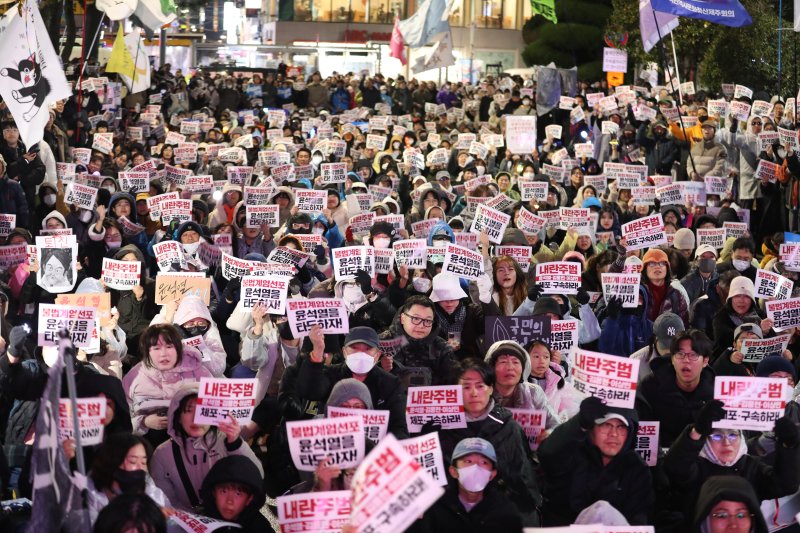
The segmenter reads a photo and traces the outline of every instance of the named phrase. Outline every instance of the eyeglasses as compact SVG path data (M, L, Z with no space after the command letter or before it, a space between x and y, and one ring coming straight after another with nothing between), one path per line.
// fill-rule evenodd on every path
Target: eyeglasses
M434 320L432 319L427 319L420 317L414 316L404 312L403 314L408 317L413 325L422 325L425 327L432 327Z
M732 432L730 433L714 433L710 434L708 438L712 441L716 442L720 442L724 440L728 442L737 442L740 438L740 434L737 432Z
M751 125L756 126L761 126L762 124L762 122L760 121L755 121L751 122Z
M693 352L678 352L674 354L674 358L678 360L687 360L691 362L697 362L701 358L700 354Z
M611 424L610 422L606 422L596 426L597 429L602 433L606 434L614 432L615 433L625 433L628 431L628 427L623 424Z
M712 513L711 515L713 519L720 520L728 520L734 518L738 521L752 518L753 515L754 514L742 511L733 514L723 511L722 512Z
M670 265L666 262L649 262L648 265L649 266L657 267L662 268L666 268Z

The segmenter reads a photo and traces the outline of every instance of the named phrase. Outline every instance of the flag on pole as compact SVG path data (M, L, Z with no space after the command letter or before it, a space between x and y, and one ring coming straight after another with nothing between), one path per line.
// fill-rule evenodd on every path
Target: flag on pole
M124 43L133 61L131 67L126 73L120 72L120 75L123 81L130 90L131 94L143 91L150 87L150 80L151 74L149 61L142 42L140 33L136 30L124 37Z
M417 59L412 69L413 74L438 68L445 68L455 64L455 58L453 54L453 49L452 45L451 32L447 31L433 49L430 53Z
M134 61L132 56L126 46L122 29L120 28L117 33L112 49L109 60L106 66L106 72L113 72L125 74L133 72L134 68Z
M70 85L66 79L60 59L54 49L35 2L29 0L23 4L22 14L16 9L10 9L0 22L0 47L3 51L3 57L0 61L0 93L15 121L25 147L31 147L42 140L44 128L49 118L47 107L49 103L70 97L72 93Z
M435 36L450 29L448 4L446 0L425 0L410 18L398 22L399 29L405 43L412 48L419 48L431 42Z
M714 23L734 27L742 27L752 24L752 19L744 7L736 0L651 0L652 8L658 12L670 13L674 15L703 20Z
M650 0L640 0L639 4L640 12L640 29L644 51L649 52L659 40L659 31L661 38L665 37L679 25L679 21L676 15L669 13L657 12L653 10Z
M555 24L558 22L555 10L554 0L530 0L531 4L531 8L533 15L538 14Z
M399 59L403 65L407 65L407 59L405 55L405 44L399 26L399 17L395 17L394 25L389 44L390 52L389 56Z

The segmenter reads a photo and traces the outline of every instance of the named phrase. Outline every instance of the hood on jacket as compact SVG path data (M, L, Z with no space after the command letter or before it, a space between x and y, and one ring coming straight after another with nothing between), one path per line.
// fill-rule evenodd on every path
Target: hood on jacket
M89 277L85 277L80 283L75 290L75 294L100 293L104 293L105 289L102 283L97 279Z
M249 488L253 496L252 500L239 517L239 523L246 523L248 515L259 513L266 500L266 495L263 488L263 478L252 460L245 456L239 455L231 455L217 461L206 476L200 490L200 496L206 513L214 517L220 517L213 495L213 488L219 484L231 482L242 484Z
M129 193L121 190L120 192L114 193L111 197L108 204L107 209L112 218L116 218L112 211L115 204L122 199L129 201L131 208L131 213L127 218L134 223L138 223L138 216L136 208L136 202L134 196Z
M505 230L501 243L502 245L506 245L529 246L530 244L525 236L524 232L517 228L510 228L510 227Z
M53 210L45 216L42 222L42 229L46 229L46 225L48 220L52 218L56 219L62 223L64 228L68 228L69 227L64 216L59 212L57 210Z
M183 297L175 313L173 322L179 326L195 318L201 318L207 320L211 326L214 324L208 308L201 297L193 295L188 295Z
M427 195L432 191L437 197L437 206L442 198L441 190L431 184L426 184L420 187L420 195L417 201L417 212L421 217L426 213L426 209L424 206L424 200Z
M633 409L629 409L617 407L608 407L609 414L615 414L620 415L625 418L628 424L628 430L626 440L620 451L620 455L625 452L634 449L638 431L638 413Z
M744 503L752 514L751 529L754 533L766 533L768 529L760 507L760 503L753 488L745 478L737 475L711 476L702 485L695 508L694 523L693 531L697 533L701 532L708 516L715 505L722 501L732 501Z
M431 247L433 246L433 238L436 236L447 235L451 243L455 244L456 242L455 234L449 225L446 222L442 221L432 227L427 238L427 245Z
M136 245L130 244L122 247L117 250L114 254L113 259L117 260L121 260L124 256L130 253L134 254L140 262L144 262L144 256L140 249Z
M168 420L167 432L170 438L181 444L182 440L177 431L176 426L179 420L180 414L178 411L181 403L185 398L191 395L197 396L199 391L199 383L195 381L191 381L183 384L174 395L170 401L167 418Z
M287 186L279 186L275 194L276 195L281 192L286 193L289 197L289 203L286 209L291 209L295 205L296 199L295 195L291 188Z

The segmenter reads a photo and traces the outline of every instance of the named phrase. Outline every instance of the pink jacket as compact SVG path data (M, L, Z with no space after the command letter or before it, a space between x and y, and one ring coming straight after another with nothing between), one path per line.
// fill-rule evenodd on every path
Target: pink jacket
M545 385L544 390L549 402L558 415L562 423L578 413L579 407L583 397L580 392L575 389L570 382L565 381L561 373L564 370L557 363L551 363L545 374ZM558 384L563 380L563 386L559 389Z

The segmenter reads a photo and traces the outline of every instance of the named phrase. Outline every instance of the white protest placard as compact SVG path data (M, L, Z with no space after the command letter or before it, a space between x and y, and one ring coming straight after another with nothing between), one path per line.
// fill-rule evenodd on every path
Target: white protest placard
M210 533L222 528L240 528L239 524L190 513L176 508L172 508L164 511L169 513L169 522L174 524L187 533Z
M110 155L112 153L114 145L113 138L113 133L108 132L106 133L96 133L93 135L92 150L96 150L106 155Z
M321 461L327 458L329 466L333 466L343 469L357 467L365 457L365 440L362 416L352 415L343 417L316 419L286 422L289 446L292 459L296 468L300 471L314 472Z
M593 154L594 150L594 145L589 142L584 143L577 143L573 145L574 152L576 158L591 158Z
M752 89L742 85L736 84L734 88L733 99L738 99L742 97L745 97L752 100L753 93Z
M507 153L512 154L531 154L536 147L536 116L520 115L505 115L506 127L505 138Z
M779 136L779 141L781 145L789 145L795 151L798 147L798 132L794 130L784 128L779 126L777 129Z
M639 296L640 274L612 273L601 273L603 293L606 304L613 297L617 297L621 302L623 308L637 308L639 301Z
M177 263L181 269L186 267L186 260L179 241L163 241L153 245L153 251L160 271L165 272L172 270L172 264Z
M94 210L98 190L96 188L72 182L68 184L64 201L67 205L74 204L83 209L91 211Z
M783 353L787 348L791 336L787 334L761 339L743 339L739 350L743 356L743 362L758 364L765 356L783 357Z
M145 172L136 172L131 171L127 172L120 172L119 175L120 190L130 192L133 194L149 190L149 173Z
M576 262L568 261L558 261L556 262L537 263L536 268L535 277L537 285L541 288L543 294L577 294L578 289L581 285L581 264Z
M545 127L545 133L548 138L555 139L561 139L563 127L557 124L553 124ZM570 105L571 110L572 105Z
M552 320L550 337L548 343L552 350L561 352L563 354L569 353L571 349L578 346L578 330L579 322L572 318L564 320Z
M283 246L279 246L271 251L268 257L269 262L286 264L291 265L299 269L305 264L309 257L306 253Z
M400 441L400 443L406 451L418 462L439 485L446 486L448 481L444 464L443 454L438 432L433 432L416 437Z
M325 185L332 184L344 183L347 175L347 166L345 162L337 162L333 163L322 163L320 166L321 183Z
M368 234L371 227L373 226L375 217L375 212L368 212L356 215L350 218L348 222L350 229L354 236L364 236Z
M399 265L404 265L410 269L425 269L427 258L427 243L426 239L407 239L405 240L397 241L393 243L392 248L394 251L395 263Z
M758 151L765 151L767 147L775 144L779 142L779 135L777 131L763 131L758 134Z
M254 168L249 166L229 166L226 170L226 176L229 183L233 185L243 186L248 184L253 173Z
M628 61L627 52L621 49L617 48L604 47L603 52L603 61L602 72L616 72L627 73L627 63Z
M390 248L374 248L375 260L375 270L376 274L387 274L393 271L394 259L394 251Z
M268 276L270 277L246 275L242 278L241 287L241 300L243 309L252 309L259 304L266 306L266 313L282 315L284 314L290 280L290 277Z
M759 268L756 275L754 284L756 289L755 296L756 298L784 300L791 296L793 287L793 281L774 272L764 270Z
M63 235L59 236L36 236L36 259L39 265L36 279L37 285L51 293L60 293L72 291L77 279L77 261L78 247L75 235Z
M626 249L633 250L658 246L667 242L661 213L645 217L623 224L622 229L622 234L626 240Z
M790 298L790 299L766 301L765 306L768 318L773 321L773 330L777 332L785 330L793 327L800 326L800 298Z
M0 237L4 237L9 236L10 232L14 230L16 226L16 214L0 214Z
M130 290L137 286L141 285L141 269L142 263L139 261L122 261L104 257L102 267L101 279L107 288L119 290Z
M441 495L444 491L392 435L388 435L367 457L356 471L352 484L352 512L350 521L358 533L392 533L403 531L422 515Z
M725 241L725 228L699 228L696 230L697 246L704 245L709 245L718 250L723 248Z
M725 240L732 238L736 238L743 237L749 231L747 223L743 222L727 222L727 221L723 223L723 228L725 231Z
M337 298L315 298L311 299L289 299L286 305L288 321L294 338L305 337L314 325L320 325L323 333L347 333L349 329L349 323L347 311L343 301Z
M529 211L525 207L521 207L516 224L519 229L526 233L536 233L546 224L546 219ZM557 210L555 213L558 214Z
M368 134L366 140L366 149L372 149L377 151L381 151L385 149L386 140L386 136L373 134Z
M442 385L444 386L414 387L408 388L406 412L406 420L409 433L419 433L423 425L429 421L441 425L443 429L467 428L463 402L463 388L458 385Z
M197 408L195 412L194 423L204 425L217 425L223 421L229 421L229 417L233 417L242 425L250 421L256 404L256 393L258 386L256 378L248 379L213 378L203 377L200 378L197 402Z
M706 193L710 195L715 195L723 197L728 193L729 180L724 177L708 176L708 175L703 178Z
M526 409L508 408L512 414L514 419L522 428L527 438L530 449L535 451L538 447L537 440L540 434L545 430L547 412L543 409Z
M246 161L246 153L244 149L240 147L231 147L227 148L221 147L217 154L218 161L225 163L241 163ZM241 179L242 175L242 171L238 171L237 176ZM230 174L227 175L230 182ZM239 168L249 168L247 167L236 167ZM228 167L229 169L234 167Z
M176 164L192 164L197 162L198 148L198 143L192 142L188 142L184 143L180 143L174 150L174 157Z
M480 253L458 245L447 243L441 272L450 273L462 278L473 280L477 280L480 275L484 273L484 262L483 257Z
M510 220L510 216L506 214L481 204L477 206L474 219L470 228L470 232L478 234L482 232L486 232L490 241L498 245L502 240L505 230L508 225Z
M567 96L560 96L559 101L559 109L564 110L571 110L575 105L575 98ZM560 135L556 136L553 138L560 138Z
M648 466L656 466L659 449L659 436L660 422L656 421L639 421L634 449Z
M327 415L329 419L351 416L358 416L362 418L364 432L364 436L369 440L377 444L380 440L384 438L388 431L390 411L386 410L357 409L331 406L327 406Z
M631 189L631 196L634 202L634 205L654 205L656 197L656 188L652 186L638 186Z
M211 278L206 278L203 272L160 272L156 275L155 298L155 302L160 305L175 301L179 301L188 295L196 296L202 299L207 306L210 302L211 288Z
M307 213L315 215L322 212L326 208L327 198L327 190L314 190L294 188L293 191L295 195L295 205L300 212Z
M778 175L781 170L780 165L767 161L763 159L759 159L755 174L755 177L760 180L766 180L770 183L775 183Z
M748 120L750 113L751 109L751 105L745 102L739 101L732 101L729 105L729 115L737 120L744 122Z
M577 229L584 228L592 228L594 226L589 208L575 208L559 207L559 224L561 229L568 230L571 228Z
M39 327L37 341L40 346L57 346L60 338L58 334L63 329L67 330L75 346L86 348L90 347L92 339L92 334L95 330L97 309L89 307L78 307L49 304L39 304Z
M259 228L265 225L271 227L277 227L280 225L279 218L279 210L280 206L276 204L270 204L266 205L247 205L245 209L246 217L246 228Z
M800 242L789 242L787 243L781 243L779 250L779 257L785 268L790 271L795 272L800 272Z
M716 428L761 431L771 431L777 419L783 416L787 401L791 399L791 390L785 378L773 378L730 376L716 376L714 386L714 399L723 401L726 414L724 419L713 422L712 427Z
M374 273L375 264L374 259L374 248L370 246L348 246L337 248L332 250L334 275L336 280L354 278L359 270L363 270L372 277Z
M0 246L0 270L7 270L9 267L22 264L26 261L27 253L27 245L23 243L18 245L12 245Z
M601 126L601 133L603 134L616 135L619 131L620 128L618 124L612 121L602 121Z
M662 206L671 205L684 205L683 195L683 191L680 185L676 183L662 186L656 188L656 194Z
M100 444L103 440L104 428L104 420L106 416L107 405L105 396L76 398L80 436L82 446L92 446ZM63 442L68 439L74 439L74 427L72 407L72 401L68 398L60 398L59 403L59 424L58 429L59 441Z
M311 492L279 496L276 500L278 512L278 521L281 526L281 531L285 533L294 532L340 533L344 526L348 524L351 511L351 494L350 490L335 491Z
M177 221L179 224L191 220L192 199L180 199L174 200L168 199L160 202L158 207L160 212L162 223L163 224L168 226L173 220Z
M579 349L575 349L572 353L572 371L574 387L580 392L587 395L598 397L611 407L634 408L640 360L626 358Z
M508 256L515 260L522 270L523 272L528 273L531 262L531 256L532 246L508 245L494 246L494 255L498 256Z

